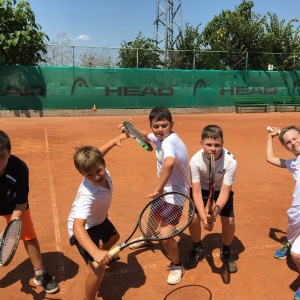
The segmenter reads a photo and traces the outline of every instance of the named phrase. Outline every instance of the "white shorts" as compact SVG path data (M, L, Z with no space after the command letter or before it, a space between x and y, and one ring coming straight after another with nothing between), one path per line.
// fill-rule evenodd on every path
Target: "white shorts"
M294 206L287 210L288 218L287 238L288 242L292 245L291 251L297 254L300 254L300 206Z

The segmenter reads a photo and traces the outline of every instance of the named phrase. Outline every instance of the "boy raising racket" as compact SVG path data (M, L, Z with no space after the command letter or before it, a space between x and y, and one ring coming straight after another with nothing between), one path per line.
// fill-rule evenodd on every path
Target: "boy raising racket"
M88 270L88 274L85 281L85 300L94 300L105 273L106 266L113 258L108 254L108 250L119 240L119 234L108 218L108 211L110 207L112 199L113 186L111 178L106 166L104 158L108 151L115 146L121 146L121 140L128 138L125 133L111 140L98 149L92 146L83 146L79 148L75 148L75 152L73 157L75 168L85 177L79 187L68 218L68 230L70 237L70 245L76 245L79 252L87 264Z
M38 240L32 222L28 200L29 190L29 171L27 166L21 159L16 156L11 154L11 144L9 136L4 132L0 130L0 211L0 215L6 218L7 223L14 218L20 218L22 221L22 230L20 238L23 242L34 269L34 277L33 282L37 285L41 285L46 293L53 293L57 292L59 288L57 283L44 268Z
M222 227L222 244L220 256L228 272L232 273L237 271L237 267L235 262L231 255L230 247L234 237L235 229L235 223L233 205L233 192L231 189L234 181L237 165L237 163L233 155L223 147L223 131L218 125L208 125L202 129L200 144L203 147L190 159L190 167L192 186L192 195L197 211L192 222L189 227L191 238L193 243L193 247L186 260L186 266L193 269L203 257L203 249L201 241L201 227L200 222L202 221L205 230L211 231L218 215L220 215ZM205 208L209 194L209 174L210 154L214 154L215 158L215 194L214 198L215 204L212 214L209 214Z
M278 135L278 129L273 127L273 131L268 133L267 142L267 147L266 151L267 161L271 164L275 166L283 168L287 168L293 175L295 183L295 186L292 198L292 204L291 208L287 211L288 217L287 239L290 246L291 244L290 255L291 257L297 267L300 273L300 217L299 213L300 207L300 128L295 126L289 126L281 130L279 135L279 139L282 145L296 157L292 159L284 159L278 158L275 154L273 144L273 140L274 136ZM300 289L299 287L294 296L294 300L300 300Z
M147 195L146 198L153 198L164 193L174 191L181 192L187 195L189 194L189 180L188 157L188 152L186 146L176 133L172 131L174 122L173 122L171 113L166 107L160 106L152 109L149 115L150 127L153 132L148 134L144 133L148 140L154 143L156 147L157 171L158 181L153 192ZM179 256L179 252L178 245L174 238L161 241L161 243L171 259L170 270L167 281L170 284L176 284L180 282L185 271ZM141 241L130 246L131 250L150 245L152 242Z

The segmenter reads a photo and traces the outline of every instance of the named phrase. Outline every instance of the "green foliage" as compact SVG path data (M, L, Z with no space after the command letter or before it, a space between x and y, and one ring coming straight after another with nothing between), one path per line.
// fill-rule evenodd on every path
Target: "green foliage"
M0 65L36 65L43 60L41 55L46 53L46 47L43 41L48 40L48 36L45 33L41 32L41 26L35 22L35 15L31 9L29 3L22 0L18 2L15 0L0 0L0 17L1 15L0 24Z
M187 22L183 31L181 30L176 40L176 51L171 51L175 49L170 49L168 52L168 62L167 64L169 68L176 69L193 69L194 62L194 58L197 50L199 50L202 43L202 38L199 32L199 28L201 24L197 25L195 29Z
M221 61L223 68L236 69L261 69L261 57L256 53L262 53L264 49L263 44L265 18L252 12L254 5L253 1L249 1L243 0L241 4L236 7L235 11L223 10L220 15L214 17L212 21L208 23L204 29L203 34L204 45L207 49L215 51L228 51L227 55L222 55ZM248 53L248 62L246 59L247 55Z
M296 70L300 67L299 63L300 45L300 25L294 29L294 23L299 23L300 21L299 19L293 19L285 24L285 20L279 20L277 14L268 13L268 16L271 22L265 24L266 29L266 33L264 39L264 51L272 54L265 55L265 60L267 60L268 64L273 64L275 69L280 70Z
M125 41L121 44L121 48L119 52L119 59L118 66L121 68L158 68L162 63L160 59L160 54L161 56L162 51L155 46L155 41L151 39L142 37L141 31L133 42L125 42Z

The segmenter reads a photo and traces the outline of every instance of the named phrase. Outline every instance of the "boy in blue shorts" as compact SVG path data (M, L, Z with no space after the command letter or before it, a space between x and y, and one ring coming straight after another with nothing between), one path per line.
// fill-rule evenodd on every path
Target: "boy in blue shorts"
M300 128L296 126L289 126L284 128L279 132L278 128L273 128L273 131L268 133L266 154L268 162L275 166L288 169L288 171L292 173L295 183L295 188L293 194L291 208L287 211L288 217L287 239L290 255L298 270L300 273ZM292 159L286 159L278 158L275 154L273 144L273 137L279 134L279 140L284 147L296 157ZM299 287L294 296L294 300L300 300L300 289Z
M75 148L75 152L73 157L75 168L85 177L79 187L68 218L68 230L70 237L70 245L76 245L80 254L86 262L89 272L85 281L85 300L94 300L105 273L106 266L113 258L108 254L108 250L119 240L119 234L108 218L108 211L110 207L112 199L113 184L104 159L107 152L115 146L121 146L121 141L128 136L124 133L110 141L98 149L92 146L83 146L79 148Z
M235 158L227 149L223 148L223 131L218 125L207 125L202 131L200 143L202 147L190 160L190 167L192 186L192 195L197 211L193 220L189 227L191 238L193 243L193 247L188 256L185 265L189 268L194 268L203 257L203 249L201 239L201 220L205 230L211 231L218 215L220 215L222 227L222 244L220 256L228 272L233 273L237 271L237 267L230 251L230 247L234 237L235 227L235 222L233 206L233 192L231 189L234 181L237 165ZM215 158L215 206L211 215L205 209L209 194L209 164L210 154L214 154Z
M39 244L31 218L30 210L28 201L29 189L29 171L27 165L21 159L16 156L11 154L11 143L7 134L0 130L0 211L0 215L4 217L8 224L11 219L18 218L22 219L22 230L20 238L23 242L34 269L34 275L33 282L37 285L41 285L46 293L53 293L58 292L59 288L57 283L44 268Z

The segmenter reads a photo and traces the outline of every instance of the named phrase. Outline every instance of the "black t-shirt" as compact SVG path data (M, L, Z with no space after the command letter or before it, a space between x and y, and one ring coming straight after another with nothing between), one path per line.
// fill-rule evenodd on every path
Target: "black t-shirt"
M6 167L5 172L0 178L0 215L7 215L12 214L15 208L16 204L21 204L28 203L29 185L29 173L27 165L23 161L17 157L12 154L9 159ZM27 204L27 209L29 207Z

